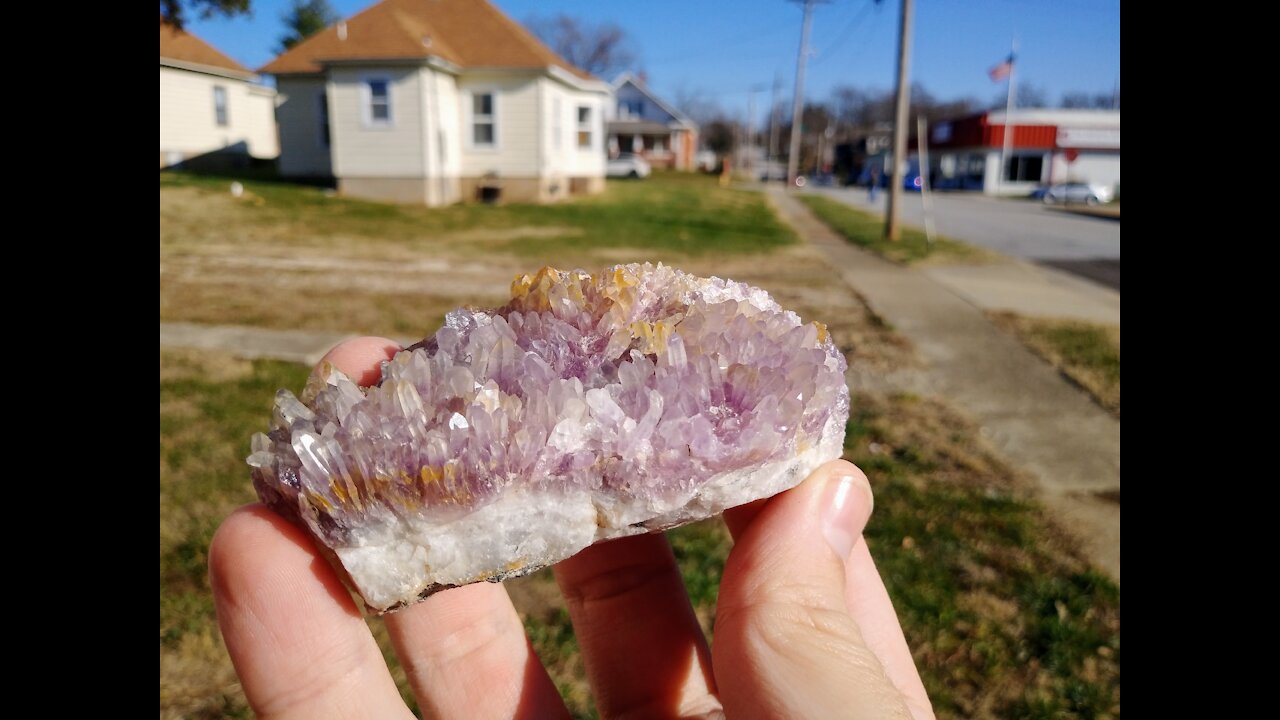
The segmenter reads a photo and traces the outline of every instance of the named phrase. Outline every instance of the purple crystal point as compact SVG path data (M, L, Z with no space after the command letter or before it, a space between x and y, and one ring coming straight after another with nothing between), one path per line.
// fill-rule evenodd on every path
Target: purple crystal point
M249 461L260 499L310 530L374 611L394 610L446 587L525 574L570 556L594 542L681 525L790 488L822 463L840 456L849 408L845 360L820 324L805 324L758 288L722 279L694 277L668 266L620 265L595 276L547 268L513 282L511 302L496 310L459 309L450 313L440 331L385 363L379 384L363 390L333 367L320 367L300 399L281 389L276 398L270 434L255 434Z

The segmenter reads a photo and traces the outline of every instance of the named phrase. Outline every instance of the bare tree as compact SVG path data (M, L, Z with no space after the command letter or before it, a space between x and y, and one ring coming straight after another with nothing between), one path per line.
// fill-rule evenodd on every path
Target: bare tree
M1106 109L1115 109L1115 93L1101 93L1091 94L1084 92L1070 92L1063 95L1060 104L1061 108Z
M850 127L859 127L868 124L868 110L872 102L871 94L866 91L850 86L838 86L832 90L830 104L833 110L836 121L843 126Z
M550 18L534 16L525 21L530 31L567 61L577 67L602 78L611 78L632 66L636 56L630 39L622 28L612 23L593 25L564 13Z
M702 127L702 143L709 149L722 157L732 152L736 146L739 129L737 123L729 119L723 117L706 121Z
M894 118L894 95L892 91L863 90L849 86L840 86L833 90L829 104L835 119L842 129L867 129L882 123L891 123ZM981 104L971 98L959 98L945 101L937 99L919 83L912 83L910 98L910 126L914 130L916 118L922 116L931 121L954 118L969 114Z
M680 83L675 89L672 99L674 106L700 126L724 119L727 115L722 106L706 91L700 88L690 88L686 83Z
M1014 108L1046 108L1050 106L1047 93L1042 87L1030 82L1019 80L1015 92ZM1006 107L1007 95L1002 93L992 99L989 108L998 110Z

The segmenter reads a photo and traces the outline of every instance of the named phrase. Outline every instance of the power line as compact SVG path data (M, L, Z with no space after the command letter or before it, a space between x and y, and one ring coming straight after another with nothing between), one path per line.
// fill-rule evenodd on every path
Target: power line
M727 47L735 47L759 40L764 37L774 35L777 30L777 22L773 22L736 39L720 43L706 48L659 58L655 60L644 60L644 64L651 65L658 65L717 54L722 54L723 49Z
M817 53L817 57L813 60L812 65L817 66L834 56L835 51L839 49L851 36L853 32L866 17L871 9L881 7L881 0L869 0L860 12L853 17L838 34L836 42L824 51ZM882 16L877 12L877 20Z

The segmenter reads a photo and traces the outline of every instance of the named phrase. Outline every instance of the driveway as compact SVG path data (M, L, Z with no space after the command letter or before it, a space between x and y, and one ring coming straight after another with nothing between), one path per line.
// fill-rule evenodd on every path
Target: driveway
M1068 272L1120 291L1120 225L1117 220L1064 213L1030 200L994 198L971 193L939 193L932 195L936 232L976 245ZM864 209L871 209L865 188L816 188L812 190ZM917 193L905 193L900 218L907 224L923 227L922 197ZM879 192L874 207L883 212L887 202L887 194Z

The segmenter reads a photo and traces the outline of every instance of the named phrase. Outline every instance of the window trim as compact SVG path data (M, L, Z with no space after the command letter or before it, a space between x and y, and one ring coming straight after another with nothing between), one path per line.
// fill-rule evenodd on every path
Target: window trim
M594 141L596 135L594 123L595 107L591 105L585 105L579 104L575 106L576 110L575 115L575 145L578 151L592 151L595 147ZM581 110L588 110L589 114L584 126L584 122L581 117ZM584 131L584 127L587 134L588 142L584 145L581 140L581 135Z
M230 127L229 116L229 98L226 85L213 85L214 114L215 126L221 128Z
M500 119L500 94L496 87L486 86L468 88L466 95L466 138L468 150L480 152L498 152L501 148ZM475 97L480 95L489 95L491 99L491 112L489 116L489 122L492 126L493 130L492 142L487 144L476 144L475 139L475 127L476 123L475 106Z
M360 87L362 129L394 129L395 125L393 91L393 83L390 77L385 75L368 75L362 77ZM387 119L383 120L373 118L373 101L372 84L378 82L385 83L386 89Z

